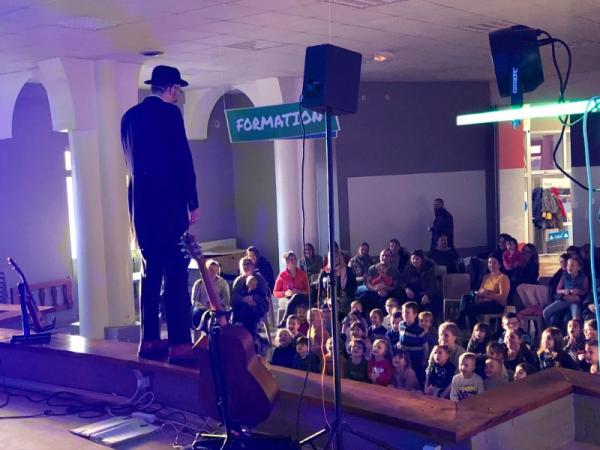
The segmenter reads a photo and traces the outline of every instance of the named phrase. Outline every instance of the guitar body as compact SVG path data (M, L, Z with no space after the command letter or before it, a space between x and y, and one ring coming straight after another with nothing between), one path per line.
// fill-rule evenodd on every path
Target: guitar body
M255 353L252 337L244 327L237 325L229 325L221 328L220 337L221 361L224 374L230 419L250 427L254 427L267 419L277 398L279 391L277 383L262 361ZM215 389L208 345L208 339L205 334L196 343L194 347L199 357L200 369L203 380L199 388L202 413L216 420L220 419L214 400L215 396Z
M253 428L268 418L279 393L277 382L255 352L253 338L243 326L221 323L219 335L219 352L225 387L229 415L228 419ZM200 383L199 394L202 413L218 421L222 420L215 401L216 395L208 337L204 335L193 345L198 357L201 377L204 381ZM211 310L220 312L224 310L205 265L199 245L192 235L186 234L183 238L184 245L191 256L197 260L208 295Z

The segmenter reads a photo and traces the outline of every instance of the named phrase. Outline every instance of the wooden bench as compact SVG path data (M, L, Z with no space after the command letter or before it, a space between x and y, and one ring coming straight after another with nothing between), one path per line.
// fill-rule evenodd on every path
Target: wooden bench
M66 278L53 280L44 282L28 284L34 299L42 312L48 312L59 311L73 308L73 296L72 292L73 286L72 279L69 277ZM10 289L10 300L13 305L19 305L19 295L17 286ZM45 306L54 307L53 311L49 311ZM61 294L61 302L59 302L59 290ZM47 291L51 297L47 300ZM0 305L0 311L3 311L2 307L6 305Z

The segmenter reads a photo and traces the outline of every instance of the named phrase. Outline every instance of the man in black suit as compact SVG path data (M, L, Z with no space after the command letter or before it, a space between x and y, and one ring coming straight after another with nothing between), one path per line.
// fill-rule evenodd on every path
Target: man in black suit
M169 350L169 361L174 363L185 362L193 359L189 322L190 300L188 289L188 260L181 251L178 244L181 235L199 218L195 171L184 127L182 115L176 104L184 86L189 84L181 78L179 71L175 67L158 66L153 69L151 80L145 81L152 86L152 94L124 114L121 125L121 137L129 172L129 196L130 214L137 241L143 255L144 269L141 284L141 313L142 337L138 353L141 358L158 358ZM159 309L160 293L163 277L165 282L164 290L168 332L168 341L160 339Z
M434 221L429 230L432 234L431 241L431 251L436 247L439 236L443 234L447 236L448 244L449 247L454 248L453 231L453 216L446 208L445 210L444 200L440 198L436 198L433 203L434 213Z

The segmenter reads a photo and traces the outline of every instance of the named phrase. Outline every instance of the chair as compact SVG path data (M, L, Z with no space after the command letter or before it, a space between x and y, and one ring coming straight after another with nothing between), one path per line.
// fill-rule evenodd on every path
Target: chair
M455 274L447 274L442 277L443 307L443 317L445 321L452 320L456 320L458 313L459 303L462 296L470 292L470 279L469 274L463 273L457 273Z
M526 307L533 305L539 305L542 309L547 305L549 298L549 289L547 285L542 284L538 285L528 284L521 284L516 289L517 293ZM543 319L542 315L533 314L519 315L520 320L526 324L524 328L532 337L534 339L541 334L543 327ZM531 332L531 325L533 325L534 333Z

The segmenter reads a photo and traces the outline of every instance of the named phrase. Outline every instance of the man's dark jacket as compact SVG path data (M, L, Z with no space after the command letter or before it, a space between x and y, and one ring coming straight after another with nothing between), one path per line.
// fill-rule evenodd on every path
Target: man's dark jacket
M121 124L121 138L130 174L129 187L129 207L139 246L143 249L164 243L176 242L189 225L188 212L198 208L195 172L181 113L177 106L166 102L156 96L150 96L124 114Z

